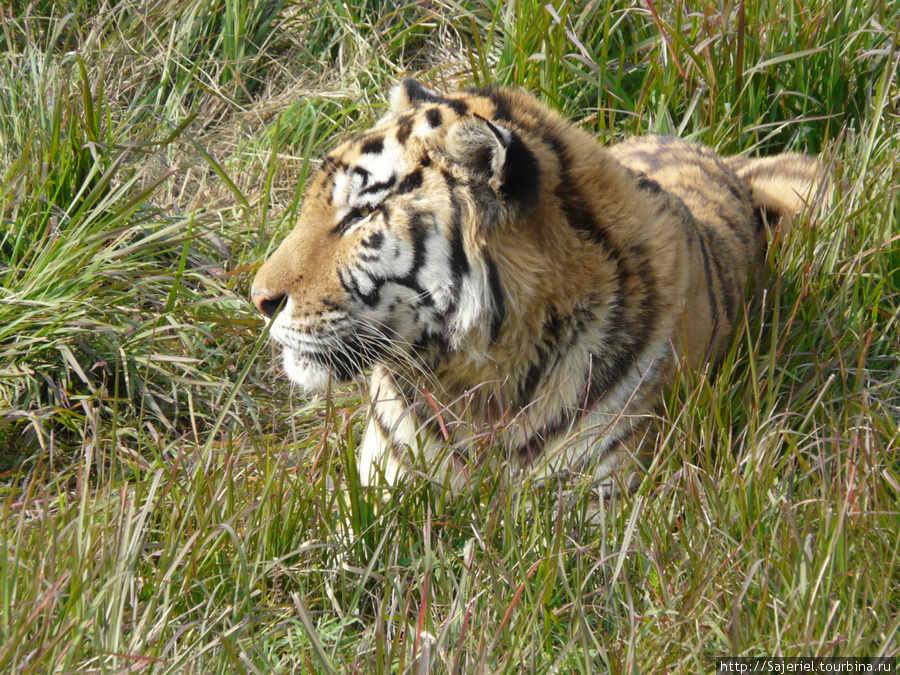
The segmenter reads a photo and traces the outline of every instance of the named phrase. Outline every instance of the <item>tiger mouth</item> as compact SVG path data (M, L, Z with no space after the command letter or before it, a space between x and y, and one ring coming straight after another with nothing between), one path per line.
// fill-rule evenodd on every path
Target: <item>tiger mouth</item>
M282 347L283 366L286 373L293 382L310 392L320 392L326 390L329 383L346 383L362 378L366 366L372 363L364 356L373 350L364 347L358 339L346 339L335 335L324 338L314 336L292 329L281 328L272 330L271 337Z
M300 351L288 346L283 346L283 356L288 374L295 372L306 370L320 377L327 377L337 383L344 383L352 381L363 376L364 366L361 355L355 353L339 352L341 353L326 352ZM297 384L305 385L306 381L302 381ZM287 366L290 362L293 368Z

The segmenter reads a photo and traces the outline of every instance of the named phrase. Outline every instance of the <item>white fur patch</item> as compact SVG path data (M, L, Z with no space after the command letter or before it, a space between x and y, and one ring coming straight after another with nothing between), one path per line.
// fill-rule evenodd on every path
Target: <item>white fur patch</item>
M327 391L330 377L330 371L321 365L307 360L300 360L291 348L284 346L283 351L283 367L290 380L308 393L323 393Z
M396 179L407 173L407 165L404 159L402 149L396 142L385 139L381 153L365 153L358 158L353 166L335 175L332 193L332 201L336 209L336 222L340 222L352 209L367 206L375 206L383 200L390 188L367 192L365 190L376 184L387 184L392 178ZM355 168L362 169L365 173L352 170Z
M352 166L334 176L334 186L331 191L331 201L335 208L335 225L354 209L358 208L378 206L392 188L389 184L392 178L396 180L405 175L407 168L400 146L386 138L382 151L376 154L366 153L360 156ZM383 189L371 190L372 186L385 184ZM354 171L354 167L364 171Z
M450 305L453 298L452 289L453 278L450 269L450 247L447 239L435 224L428 231L425 241L425 260L417 275L417 280L420 286L430 292L437 306L441 311L445 311Z
M451 347L455 349L461 348L465 339L473 329L484 324L492 310L493 303L488 280L487 270L480 258L470 257L470 268L469 273L463 277L457 311L451 320L450 333L450 339Z
M376 154L364 154L355 162L355 166L365 170L369 173L368 185L387 181L393 175L402 175L408 172L402 149L397 143L390 138L386 138L383 143L383 148L381 152Z

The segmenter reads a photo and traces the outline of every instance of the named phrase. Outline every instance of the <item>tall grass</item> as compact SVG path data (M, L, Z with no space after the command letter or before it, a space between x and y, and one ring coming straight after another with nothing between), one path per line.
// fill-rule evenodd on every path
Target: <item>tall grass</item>
M898 3L814 3L501 2L468 0L431 2L184 0L124 2L47 0L0 9L0 646L0 673L516 672L709 672L723 655L897 655L900 650L900 478L896 453L900 440L900 226L897 111ZM658 427L657 454L639 490L606 503L599 517L576 491L517 487L485 470L474 474L467 494L454 495L418 475L397 489L360 487L353 458L366 411L356 391L307 402L286 383L245 294L254 268L291 227L316 156L379 117L388 86L411 73L442 88L491 83L526 87L607 143L631 133L662 132L699 140L729 154L803 150L820 154L833 172L832 200L769 255L766 285L715 376L685 375L669 394Z

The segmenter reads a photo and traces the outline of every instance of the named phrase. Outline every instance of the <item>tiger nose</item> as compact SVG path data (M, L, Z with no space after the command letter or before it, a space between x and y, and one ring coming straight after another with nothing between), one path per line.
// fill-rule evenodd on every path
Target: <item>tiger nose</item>
M253 288L251 291L251 300L260 312L269 318L273 318L277 312L285 302L287 297L285 294L275 295L271 295L265 291Z

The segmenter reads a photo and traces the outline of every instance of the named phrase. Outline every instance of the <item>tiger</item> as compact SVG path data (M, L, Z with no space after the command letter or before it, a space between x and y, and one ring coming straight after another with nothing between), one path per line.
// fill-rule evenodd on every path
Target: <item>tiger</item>
M441 93L409 77L391 89L387 113L368 130L340 144L323 158L306 187L294 228L258 270L249 293L282 353L283 370L291 381L310 394L330 391L330 385L367 379L368 407L356 464L362 484L396 485L413 470L451 487L463 485L473 470L483 465L519 476L584 476L606 496L639 483L641 466L654 452L654 422L681 367L699 373L721 361L753 280L758 277L773 228L785 229L814 202L822 177L821 162L812 156L788 153L762 159L725 158L702 144L665 136L637 136L606 147L523 90L492 87Z

